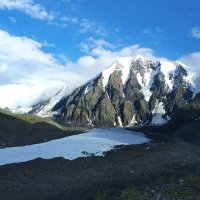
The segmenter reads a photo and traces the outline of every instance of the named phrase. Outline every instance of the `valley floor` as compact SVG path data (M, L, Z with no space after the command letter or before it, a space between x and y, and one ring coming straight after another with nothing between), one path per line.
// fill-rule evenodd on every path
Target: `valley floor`
M164 142L153 142L149 144L135 145L128 146L108 153L106 157L95 157L81 158L71 161L60 158L49 160L38 159L24 163L6 165L0 167L0 199L3 200L84 200L125 200L140 199L144 200L179 199L200 199L200 146L190 141L182 141L175 139Z

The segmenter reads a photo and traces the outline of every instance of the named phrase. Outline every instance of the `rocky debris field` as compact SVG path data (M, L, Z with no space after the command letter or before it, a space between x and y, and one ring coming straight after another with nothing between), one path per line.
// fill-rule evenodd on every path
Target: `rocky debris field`
M38 159L25 163L6 165L0 167L0 194L1 200L49 200L53 199L62 200L110 199L114 199L134 199L199 199L200 190L200 149L198 145L177 141L164 143L154 143L129 146L110 152L104 157L95 157L81 158L71 161L60 158L49 160Z

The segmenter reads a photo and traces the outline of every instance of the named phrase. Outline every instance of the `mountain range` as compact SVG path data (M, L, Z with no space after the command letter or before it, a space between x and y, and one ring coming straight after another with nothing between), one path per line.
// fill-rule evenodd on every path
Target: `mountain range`
M200 115L200 81L199 74L190 72L188 67L177 61L172 62L170 61L152 60L138 55L136 58L128 57L119 58L109 67L83 85L77 88L70 94L66 95L67 87L63 88L59 93L46 103L38 106L32 112L41 116L53 116L67 123L108 127L117 126L130 126L135 124L146 125L162 125L172 120L183 122L184 121L199 119Z

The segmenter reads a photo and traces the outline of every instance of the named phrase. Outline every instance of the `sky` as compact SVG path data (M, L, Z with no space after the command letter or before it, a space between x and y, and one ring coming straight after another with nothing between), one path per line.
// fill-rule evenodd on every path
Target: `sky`
M102 0L59 0L55 1L49 0L0 0L0 107L8 107L12 108L27 107L37 103L42 100L46 100L59 91L64 85L68 85L68 93L110 65L117 57L130 56L134 57L139 54L145 56L158 59L179 60L188 65L191 70L198 72L200 71L200 0Z

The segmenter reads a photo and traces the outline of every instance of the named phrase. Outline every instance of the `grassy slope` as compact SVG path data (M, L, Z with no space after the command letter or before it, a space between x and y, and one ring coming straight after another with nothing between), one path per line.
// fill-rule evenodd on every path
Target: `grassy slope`
M88 129L81 127L66 127L50 119L45 118L41 118L37 116L33 115L23 114L16 114L8 113L6 112L1 110L0 113L0 147L16 146L32 144L50 140L74 134L85 131Z

